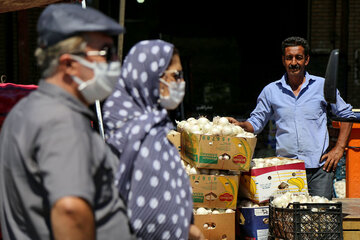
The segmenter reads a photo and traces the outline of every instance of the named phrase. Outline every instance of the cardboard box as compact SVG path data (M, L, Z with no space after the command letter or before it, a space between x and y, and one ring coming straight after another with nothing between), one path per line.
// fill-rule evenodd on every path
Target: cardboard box
M194 134L183 131L181 134L181 156L186 161L197 168L219 169L232 170L249 171L250 167L250 162L252 158L256 144L257 138L243 138L224 136L218 136Z
M181 133L178 132L173 130L174 131L170 131L167 135L168 140L178 149L179 153L181 153Z
M193 204L194 208L199 207L211 208L236 209L237 204L239 180L239 175L224 176L210 175L192 174L194 175L189 175L193 193Z
M261 203L269 201L270 196L276 196L283 193L288 192L297 192L308 193L308 188L305 167L304 162L298 162L296 163L255 169L252 169L248 172L242 174L240 179L240 183L244 189L248 190L248 198L257 203Z
M204 235L206 240L219 240L223 239L230 240L235 240L235 212L231 213L212 214L202 215L194 215L194 224L202 231Z
M239 239L252 240L268 240L269 224L269 206L263 206L261 207L242 207L237 209L236 214L236 221L235 219L236 227L236 234Z

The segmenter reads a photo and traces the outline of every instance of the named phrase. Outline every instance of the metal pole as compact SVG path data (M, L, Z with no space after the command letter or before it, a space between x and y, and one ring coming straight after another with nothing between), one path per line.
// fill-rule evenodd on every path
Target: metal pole
M105 139L104 133L104 129L103 124L101 108L100 101L98 100L96 100L95 103L97 117L98 119L99 131L102 138Z
M102 138L105 139L104 133L104 129L103 124L102 115L100 101L98 100L96 100L95 103L96 114L98 119L99 131ZM86 8L86 0L82 0L82 8Z
M121 26L125 27L125 1L127 0L120 0L119 18L119 22ZM123 54L123 50L124 34L120 34L118 37L118 56L121 62Z

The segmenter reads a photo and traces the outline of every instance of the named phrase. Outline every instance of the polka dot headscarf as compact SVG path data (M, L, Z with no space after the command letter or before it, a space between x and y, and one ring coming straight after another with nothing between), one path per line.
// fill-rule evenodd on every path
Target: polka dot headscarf
M173 126L165 110L158 104L159 94L159 78L166 69L171 60L173 52L173 45L161 40L140 41L134 46L124 60L121 77L114 92L104 103L103 110L106 141L119 152L119 170L117 174L117 184L121 195L128 207L128 216L133 229L139 239L187 239L192 213L192 196L188 177L180 162L180 157L176 148L167 140L166 135Z

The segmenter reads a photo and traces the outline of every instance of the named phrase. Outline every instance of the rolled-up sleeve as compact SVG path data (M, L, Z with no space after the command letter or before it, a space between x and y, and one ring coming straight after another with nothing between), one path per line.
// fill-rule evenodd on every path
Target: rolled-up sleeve
M258 98L256 107L252 112L247 120L253 127L254 128L254 132L255 134L259 134L263 129L266 125L271 116L272 116L273 112L269 99L270 97L270 93L268 90L269 86L268 86L263 89Z
M352 106L344 101L341 97L339 92L337 89L336 104L331 104L331 108L333 113L334 114L338 117L347 118L355 118L355 116L353 112L352 111Z

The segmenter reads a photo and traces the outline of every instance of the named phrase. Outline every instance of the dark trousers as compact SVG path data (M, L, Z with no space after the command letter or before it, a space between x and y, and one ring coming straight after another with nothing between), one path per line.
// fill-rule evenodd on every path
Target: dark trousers
M309 194L312 196L320 196L325 197L330 200L332 199L333 195L333 181L335 174L334 172L327 172L325 171L321 168L307 168L306 171L308 186Z

